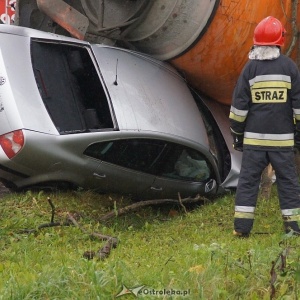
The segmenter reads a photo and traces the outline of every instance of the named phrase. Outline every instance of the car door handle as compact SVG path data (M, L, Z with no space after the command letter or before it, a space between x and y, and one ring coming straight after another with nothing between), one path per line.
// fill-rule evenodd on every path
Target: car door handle
M163 190L162 187L154 187L152 185L150 189L153 190L158 191L162 191Z
M97 178L106 178L106 174L103 174L93 173L93 177L94 176Z

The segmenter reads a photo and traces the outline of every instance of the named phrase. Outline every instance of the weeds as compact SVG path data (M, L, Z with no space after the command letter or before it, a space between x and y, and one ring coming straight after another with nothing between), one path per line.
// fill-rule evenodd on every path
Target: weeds
M102 216L132 203L130 199L116 195L101 195L80 191L79 192L50 194L38 193L12 194L0 199L1 222L0 227L0 299L105 299L132 299L139 298L158 299L297 299L299 292L300 269L298 249L300 244L299 237L283 235L282 222L276 193L274 191L270 200L259 199L253 233L248 239L238 239L232 236L233 209L234 210L233 196L228 195L197 207L195 204L183 210L181 205L170 204L162 206L145 207L121 216L117 214L114 218L106 222L100 222ZM88 260L82 257L84 252L103 247L103 243L98 240L91 240L87 232L100 232L105 235L118 237L119 244L105 261L94 259ZM55 206L56 219L65 219L69 212L81 215L80 224L81 228L75 226L43 228L34 234L21 234L21 230L31 228L38 229L39 225L49 221L51 214L48 201L49 196ZM123 291L124 286L128 288L127 294L116 296Z

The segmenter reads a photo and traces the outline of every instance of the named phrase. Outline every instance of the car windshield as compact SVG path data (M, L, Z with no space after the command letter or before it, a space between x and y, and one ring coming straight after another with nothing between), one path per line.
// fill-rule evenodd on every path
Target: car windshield
M108 100L92 60L89 53L88 48L65 44L46 43L39 41L32 41L31 46L32 65L38 89L50 116L53 122L60 134L65 134L81 132L86 132L110 128L114 127L109 105Z

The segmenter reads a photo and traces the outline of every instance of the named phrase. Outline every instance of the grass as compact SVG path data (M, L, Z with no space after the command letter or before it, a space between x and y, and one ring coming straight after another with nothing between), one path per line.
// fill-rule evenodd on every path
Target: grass
M206 204L187 208L187 214L178 206L145 207L136 212L114 218L105 224L98 222L101 216L111 210L130 204L130 199L116 195L100 195L82 191L67 193L59 192L51 194L29 192L22 194L12 194L0 199L0 299L59 299L63 300L84 299L258 299L299 299L300 266L298 249L300 244L299 238L284 235L276 191L274 189L270 200L259 199L253 233L248 239L240 239L232 236L232 228L234 204L234 195L229 194ZM79 222L87 232L96 232L117 237L119 241L118 247L112 250L108 258L101 261L96 259L88 260L82 257L85 251L96 251L103 246L103 242L90 239L89 235L74 226L45 228L34 234L23 233L23 229L35 229L41 224L50 222L51 209L47 200L49 196L56 207L55 221L65 220L68 211L81 216ZM135 290L128 294L116 297L122 290L123 285L130 289L145 285L136 298L134 294Z

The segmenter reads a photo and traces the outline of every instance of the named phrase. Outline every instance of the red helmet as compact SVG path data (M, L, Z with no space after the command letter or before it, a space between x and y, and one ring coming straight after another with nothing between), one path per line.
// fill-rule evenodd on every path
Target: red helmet
M283 46L284 44L284 38L286 31L279 20L271 16L269 16L261 21L256 27L254 31L254 35L253 42L254 40L254 45L260 45L279 46Z

